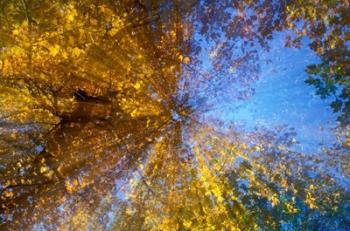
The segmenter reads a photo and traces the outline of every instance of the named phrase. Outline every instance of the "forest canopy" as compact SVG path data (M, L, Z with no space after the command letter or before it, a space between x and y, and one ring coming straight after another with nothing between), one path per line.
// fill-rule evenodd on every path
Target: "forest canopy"
M299 1L201 0L177 1L159 0L68 0L60 1L38 0L0 0L0 229L9 230L347 230L350 226L350 195L348 185L350 181L350 80L349 71L350 8L347 0L336 1L316 0ZM320 152L310 154L294 148L298 134L292 126L256 127L250 131L242 129L233 121L218 115L234 109L233 103L247 104L254 97L256 83L261 79L262 53L271 51L271 42L278 35L282 35L284 49L300 49L305 45L319 60L304 67L306 75L305 84L311 86L316 95L328 103L338 121L332 132L335 141L329 146L322 146Z

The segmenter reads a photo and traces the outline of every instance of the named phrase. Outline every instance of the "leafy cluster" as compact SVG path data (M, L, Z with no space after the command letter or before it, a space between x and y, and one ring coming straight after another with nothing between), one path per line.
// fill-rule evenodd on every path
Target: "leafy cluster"
M348 193L328 168L347 161L349 156L349 128L339 135L339 143L319 157L292 151L295 135L293 131L277 128L273 131L258 129L252 133L244 132L233 126L227 129L216 119L207 119L205 112L215 109L221 99L246 100L255 92L251 85L259 78L258 49L269 50L268 43L275 31L288 30L297 37L287 39L287 45L297 46L302 36L309 36L315 51L324 58L322 64L309 67L308 72L316 77L308 79L308 83L315 85L320 95L338 94L338 86L344 89L332 106L347 118L349 90L346 21L347 0L334 4L329 1L209 1L70 0L60 1L38 0L0 1L0 171L0 229L47 230L281 230L345 228L349 223ZM349 177L349 165L339 167L339 173Z

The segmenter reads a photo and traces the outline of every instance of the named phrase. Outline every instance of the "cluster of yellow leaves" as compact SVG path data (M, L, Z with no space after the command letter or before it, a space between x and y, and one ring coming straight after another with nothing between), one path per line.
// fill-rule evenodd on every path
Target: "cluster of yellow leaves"
M297 207L296 209L294 203L292 202L288 202L290 203L286 203L286 206L285 204L288 213L294 214L298 212L298 211Z
M141 213L145 220L143 224L146 229L153 230L171 230L182 227L191 230L218 230L222 229L235 230L241 230L242 224L247 223L253 227L257 227L252 220L246 220L248 212L241 206L234 188L231 187L224 174L227 170L231 168L235 158L231 153L235 151L239 151L239 145L235 146L233 145L226 151L222 150L222 143L219 144L212 141L213 146L213 150L208 150L204 147L200 146L193 147L190 155L192 155L188 161L182 161L178 156L180 152L176 147L176 141L172 141L176 136L176 132L172 131L168 137L163 137L156 142L151 151L147 160L140 169L141 175L141 180L133 181L133 189L129 197L133 208L137 208L142 205L142 211L134 210L127 212L131 219ZM203 128L200 134L207 134Z
M198 159L198 163L200 171L200 180L204 186L206 190L205 196L206 195L207 196L214 195L219 205L224 201L222 189L218 186L220 186L220 182L217 181L215 176L210 172L210 170L204 160L198 148L197 147L194 151L197 159Z
M76 190L80 190L79 185L79 181L75 178L71 180L66 180L65 183L65 187L68 192L71 193L75 192Z
M33 122L44 123L54 123L58 121L55 117L47 108L49 108L51 104L50 100L44 96L38 97L34 97L29 91L29 89L16 89L4 86L0 86L2 96L0 100L1 105L3 105L2 110L0 113L1 117L9 120L16 121L20 123L24 123L29 121Z
M78 14L73 4L69 4L66 6L66 10L65 15L67 21L69 22L73 22Z
M1 196L4 198L10 198L14 196L13 192L8 190L5 190L2 194Z
M112 28L109 32L110 35L113 36L117 34L124 26L124 22L120 17L116 17L112 19Z
M44 160L46 159L43 159L41 163L42 164L40 168L40 173L44 175L46 177L50 179L51 179L54 173L54 171L48 167L48 164L47 166Z
M279 204L280 202L278 198L278 195L277 194L273 194L270 198L269 196L269 199L273 207Z
M73 215L72 219L71 217L70 228L76 229L83 230L87 229L89 224L90 219L91 219L88 213L82 208L80 207L79 206Z
M314 209L318 207L316 203L316 199L313 194L314 194L315 189L316 189L314 185L311 184L308 189L307 192L305 200L305 203L312 209Z

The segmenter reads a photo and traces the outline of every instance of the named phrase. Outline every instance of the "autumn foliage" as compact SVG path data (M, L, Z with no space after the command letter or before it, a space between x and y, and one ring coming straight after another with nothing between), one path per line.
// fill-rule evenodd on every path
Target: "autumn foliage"
M233 0L213 1L136 1L83 0L79 1L9 0L0 3L0 229L21 230L153 230L280 230L284 223L290 225L291 230L306 230L310 227L328 227L336 219L340 228L349 225L347 206L349 194L326 168L345 162L336 170L349 178L348 158L350 151L348 119L349 111L349 1L237 1ZM223 127L221 119L206 117L205 113L216 110L218 103L223 100L247 100L255 93L252 85L259 77L259 49L268 50L274 32L286 31L286 45L298 47L303 36L309 38L311 47L322 59L322 63L307 67L310 74L308 83L316 86L319 96L336 95L333 110L341 112L342 129L337 133L339 142L331 149L325 149L322 158L292 150L295 134L288 128L265 129L244 133L233 125ZM318 177L309 176L310 164Z

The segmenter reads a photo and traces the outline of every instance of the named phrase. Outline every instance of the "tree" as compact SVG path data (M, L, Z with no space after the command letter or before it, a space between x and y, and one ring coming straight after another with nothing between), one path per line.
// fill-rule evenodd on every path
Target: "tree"
M258 49L266 49L274 31L289 28L299 32L296 27L298 19L305 20L307 35L311 35L315 26L312 14L319 7L324 14L332 10L343 12L344 6L340 3L327 10L327 3L299 5L299 1L282 2L266 1L261 2L245 1L102 1L86 0L80 1L11 1L1 1L0 24L0 100L3 107L0 112L0 134L5 139L0 140L0 225L6 229L66 229L173 230L210 230L225 229L234 230L279 229L286 224L295 227L321 224L326 228L332 226L331 219L336 217L339 227L346 226L345 216L347 193L328 171L316 171L317 179L308 176L309 167L334 165L291 150L293 132L280 129L273 131L258 130L254 133L245 133L234 127L225 130L217 120L203 119L204 111L213 109L224 96L231 100L247 100L254 91L251 85L258 77ZM339 145L334 159L341 161L349 156ZM329 217L323 222L310 222L312 216ZM302 7L301 13L295 13L296 7ZM348 174L346 165L340 172ZM299 36L293 43L297 44Z

